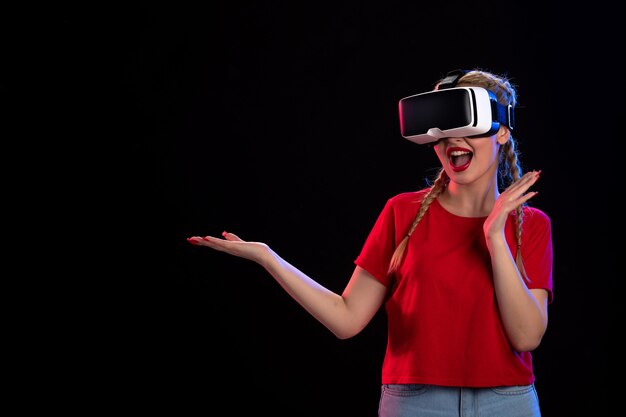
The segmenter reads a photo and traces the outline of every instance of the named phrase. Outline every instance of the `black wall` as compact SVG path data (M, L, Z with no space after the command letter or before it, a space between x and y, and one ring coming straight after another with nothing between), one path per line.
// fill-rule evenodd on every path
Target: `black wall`
M420 189L439 164L433 151L400 138L396 103L404 96L428 90L449 69L477 67L509 75L518 88L520 102L516 132L525 168L543 170L533 203L553 219L555 301L550 307L550 325L542 344L534 353L539 395L545 417L606 415L612 395L610 375L615 372L618 299L618 228L622 223L617 200L622 182L621 124L624 114L624 15L610 2L598 1L577 6L486 1L472 2L338 3L332 6L280 2L203 6L142 4L104 10L90 56L98 77L62 72L68 85L80 78L82 88L102 98L99 117L104 135L97 143L105 215L93 219L101 228L115 230L116 237L101 266L112 273L99 281L112 300L101 312L102 338L97 347L106 349L94 367L96 378L111 381L96 391L103 394L92 406L116 408L122 398L132 410L169 410L171 415L188 415L191 408L204 415L254 413L287 416L376 416L387 325L382 311L358 337L341 342L304 311L256 264L188 244L185 237L231 231L248 240L263 241L297 267L331 289L341 293L354 267L354 260L386 199L399 192ZM74 23L88 31L89 19L71 18L60 24L67 62L81 63L71 45L81 33L69 29Z

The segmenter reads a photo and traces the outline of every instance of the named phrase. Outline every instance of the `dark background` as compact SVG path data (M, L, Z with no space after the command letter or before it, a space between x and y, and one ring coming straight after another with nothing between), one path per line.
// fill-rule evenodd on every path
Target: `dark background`
M95 169L92 187L98 212L80 220L87 231L110 238L93 261L98 295L105 295L92 321L92 342L78 372L92 385L90 408L209 415L376 416L380 389L380 374L386 339L384 309L361 334L341 342L303 310L256 264L188 244L185 237L232 231L244 239L262 241L324 286L341 293L354 267L353 263L387 198L399 192L419 189L439 165L433 151L400 138L396 103L401 97L429 90L448 70L480 68L507 75L519 89L516 136L525 170L542 169L533 205L545 211L553 220L555 302L550 307L550 325L542 344L534 353L538 390L545 417L606 415L616 402L613 376L621 364L614 336L618 333L618 242L622 242L618 197L622 187L621 122L624 118L624 21L621 7L605 1L557 5L546 2L452 2L346 2L334 4L271 2L204 5L132 3L81 14L71 7L59 11L53 38L56 82L49 88L67 98L68 110L56 122L73 121L81 139L73 149L81 163ZM83 294L82 303L91 304L91 296ZM75 245L89 244L84 236Z

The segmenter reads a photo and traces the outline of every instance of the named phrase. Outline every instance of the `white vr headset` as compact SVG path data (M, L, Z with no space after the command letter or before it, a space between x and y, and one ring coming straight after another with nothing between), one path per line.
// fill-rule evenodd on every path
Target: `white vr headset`
M510 105L506 106L499 103L494 93L482 87L455 87L458 79L468 71L456 70L448 73L439 85L438 90L418 94L406 97L399 101L399 108L401 135L408 140L420 144L435 142L442 138L453 137L476 137L491 136L497 132L501 124L513 131L514 123L514 108Z

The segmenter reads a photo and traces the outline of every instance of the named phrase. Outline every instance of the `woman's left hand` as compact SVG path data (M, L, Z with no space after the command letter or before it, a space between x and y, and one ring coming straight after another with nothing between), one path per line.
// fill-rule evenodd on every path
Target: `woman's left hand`
M541 171L530 171L520 178L519 180L512 184L503 192L499 196L496 200L493 208L483 225L483 230L487 239L495 237L504 233L504 228L508 215L537 194L538 192L534 191L528 192L529 188L539 179Z

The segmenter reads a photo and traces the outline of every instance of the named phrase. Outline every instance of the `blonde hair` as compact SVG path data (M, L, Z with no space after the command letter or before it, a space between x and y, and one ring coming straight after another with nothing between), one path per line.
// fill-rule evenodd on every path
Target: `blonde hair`
M517 102L517 94L514 86L506 76L498 75L479 69L475 69L464 74L459 80L456 86L476 86L485 88L494 93L501 104L515 106ZM428 192L424 196L419 210L405 237L396 248L391 260L388 271L389 275L396 272L402 263L409 239L431 204L445 189L449 182L449 178L442 167ZM516 142L511 135L508 141L500 148L499 155L498 178L499 186L506 187L521 178L523 174L520 163ZM523 205L516 209L516 228L517 250L515 256L515 260L519 270L525 280L528 280L521 255L523 212Z

